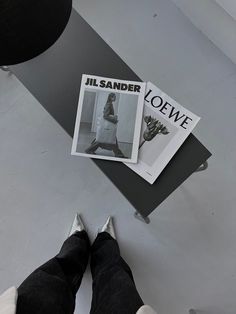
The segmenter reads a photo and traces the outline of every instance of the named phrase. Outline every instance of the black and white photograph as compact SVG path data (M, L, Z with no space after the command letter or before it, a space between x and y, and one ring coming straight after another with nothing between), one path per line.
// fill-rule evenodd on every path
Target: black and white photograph
M125 164L151 184L153 184L181 145L200 120L198 116L188 110L174 100L162 91L156 86L149 81L146 86L141 134L140 135L138 164L137 162L135 165Z
M177 127L161 117L151 108L146 108L143 118L142 130L141 130L139 150L139 158L144 161L148 166L152 167L158 158L163 152L170 141L174 138L178 131Z
M125 81L111 79L87 75L83 75L81 86L80 96L72 147L72 154L74 155L119 161L133 162L137 162L140 132L141 128L143 107L145 88L145 83Z

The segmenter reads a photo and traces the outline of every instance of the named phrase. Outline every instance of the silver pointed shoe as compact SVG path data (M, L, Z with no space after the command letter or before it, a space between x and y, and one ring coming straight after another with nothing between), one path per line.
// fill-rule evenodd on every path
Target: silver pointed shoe
M76 213L71 229L69 235L70 236L74 233L78 231L82 231L85 230L85 227L80 215L77 213Z
M103 226L102 226L100 230L99 228L99 233L103 232L107 232L108 233L115 239L116 239L116 237L113 221L113 217L111 216L109 216L107 220Z

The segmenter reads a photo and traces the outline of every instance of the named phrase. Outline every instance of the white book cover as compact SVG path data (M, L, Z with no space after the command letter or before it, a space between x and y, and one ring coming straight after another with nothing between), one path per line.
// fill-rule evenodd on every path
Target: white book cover
M200 118L182 106L150 82L148 82L146 86L146 91L144 101L143 122L140 137L138 163L130 165L125 163L128 167L138 174L151 184L153 184L157 178L194 128L200 119Z
M142 120L144 101L146 83L140 82L115 79L83 74L82 79L74 133L71 154L79 156L125 162L130 163L137 163L139 146L139 142Z

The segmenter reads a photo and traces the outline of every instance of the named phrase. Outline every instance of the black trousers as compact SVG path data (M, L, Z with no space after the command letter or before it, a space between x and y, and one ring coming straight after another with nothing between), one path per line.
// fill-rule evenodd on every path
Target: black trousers
M126 262L122 259L117 241L112 238L108 233L104 232L99 234L91 247L87 233L83 231L74 234L65 241L58 255L57 255L34 271L20 286L18 290L17 314L73 314L75 307L75 297L78 290L91 252L91 270L93 281L93 294L90 314L135 314L138 309L144 304L136 289L132 273Z

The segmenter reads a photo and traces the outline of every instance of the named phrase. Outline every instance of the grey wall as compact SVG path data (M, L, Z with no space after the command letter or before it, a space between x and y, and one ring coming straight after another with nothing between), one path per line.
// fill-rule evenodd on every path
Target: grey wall
M82 112L81 117L81 122L92 123L94 111L95 100L96 98L96 93L94 92L89 91L85 91L84 95L83 104Z
M137 105L138 97L135 95L121 94L120 96L118 108L118 113L119 125L117 131L117 137L119 142L133 143L131 142L133 142L135 123L136 119L135 119L137 111Z

